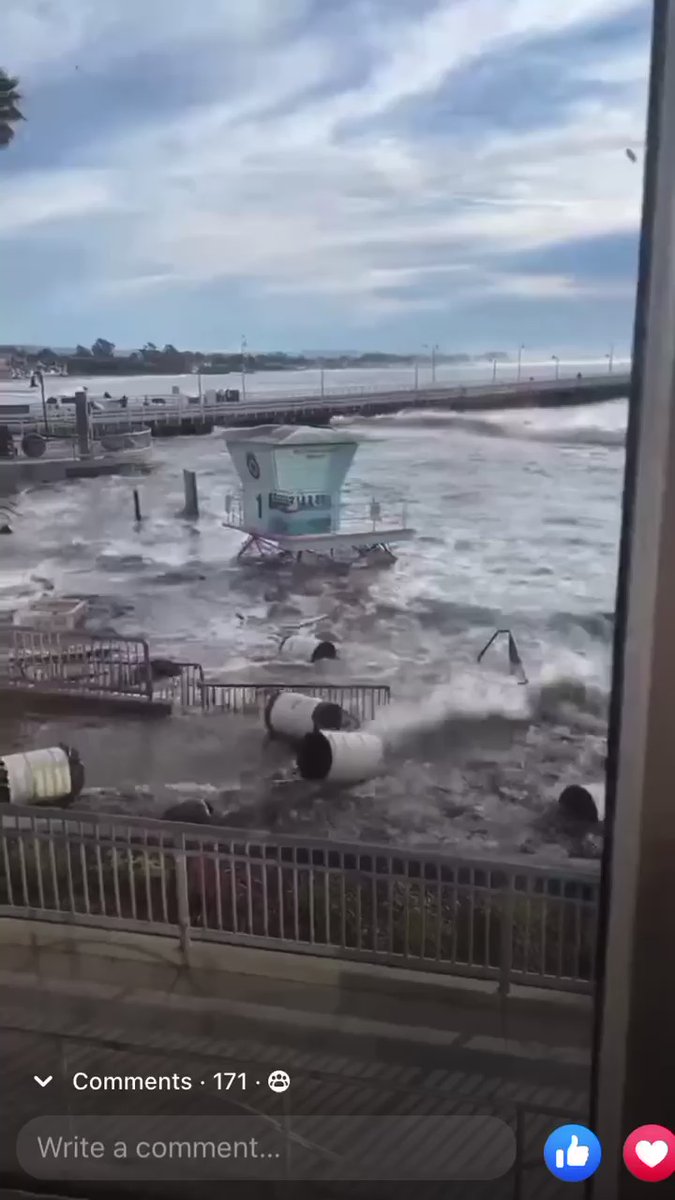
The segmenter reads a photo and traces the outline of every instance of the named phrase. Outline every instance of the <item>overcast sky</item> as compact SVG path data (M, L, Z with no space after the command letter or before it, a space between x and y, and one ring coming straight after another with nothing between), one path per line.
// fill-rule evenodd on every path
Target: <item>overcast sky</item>
M364 348L410 351L434 340L446 350L512 349L521 342L544 351L597 351L630 346L640 204L651 6L648 0L192 0L0 0L0 66L21 78L26 119L10 149L0 152L0 339L65 346L102 336L129 347L151 341L203 348L235 347L245 332L251 349Z

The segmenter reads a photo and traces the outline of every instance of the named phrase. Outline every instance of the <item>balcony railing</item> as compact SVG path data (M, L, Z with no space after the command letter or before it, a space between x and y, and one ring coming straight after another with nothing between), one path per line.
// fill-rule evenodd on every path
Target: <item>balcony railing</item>
M515 984L584 993L592 990L599 879L596 863L573 867L536 865L523 861L472 858L388 847L255 835L229 829L128 817L7 806L0 815L0 915L151 933L182 941L218 942L340 958L494 981L504 994Z

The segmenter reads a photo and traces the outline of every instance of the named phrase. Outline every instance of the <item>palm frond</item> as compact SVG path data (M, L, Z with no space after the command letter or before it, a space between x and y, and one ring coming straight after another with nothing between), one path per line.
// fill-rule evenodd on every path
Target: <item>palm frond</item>
M14 137L14 126L25 119L19 106L22 98L19 88L18 78L10 76L4 71L0 69L0 148L8 146Z

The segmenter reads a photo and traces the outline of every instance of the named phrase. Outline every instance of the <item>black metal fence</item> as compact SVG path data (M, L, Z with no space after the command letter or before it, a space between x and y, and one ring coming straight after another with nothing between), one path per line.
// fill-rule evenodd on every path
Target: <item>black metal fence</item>
M1 681L5 684L54 691L139 697L149 702L160 701L176 704L182 707L242 714L261 714L271 694L280 690L300 690L305 694L338 704L353 715L359 723L373 719L379 709L391 701L390 686L364 683L267 683L206 679L202 664L153 659L145 639L80 636L75 632L14 628L11 635L11 646L5 658Z
M4 663L4 684L45 689L104 694L140 696L152 700L153 686L148 643L142 639L82 637L72 632L18 628L13 631L11 648Z

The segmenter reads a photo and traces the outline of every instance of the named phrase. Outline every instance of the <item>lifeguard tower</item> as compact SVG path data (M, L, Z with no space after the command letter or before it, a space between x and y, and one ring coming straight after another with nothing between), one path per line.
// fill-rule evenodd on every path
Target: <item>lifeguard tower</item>
M272 425L230 430L225 436L226 445L243 486L241 495L226 497L226 526L244 531L248 536L237 557L301 561L311 556L339 559L395 561L390 546L413 537L414 531L406 526L404 504L396 514L386 513L376 496L357 505L348 504L342 487L360 442L354 436L328 428Z

